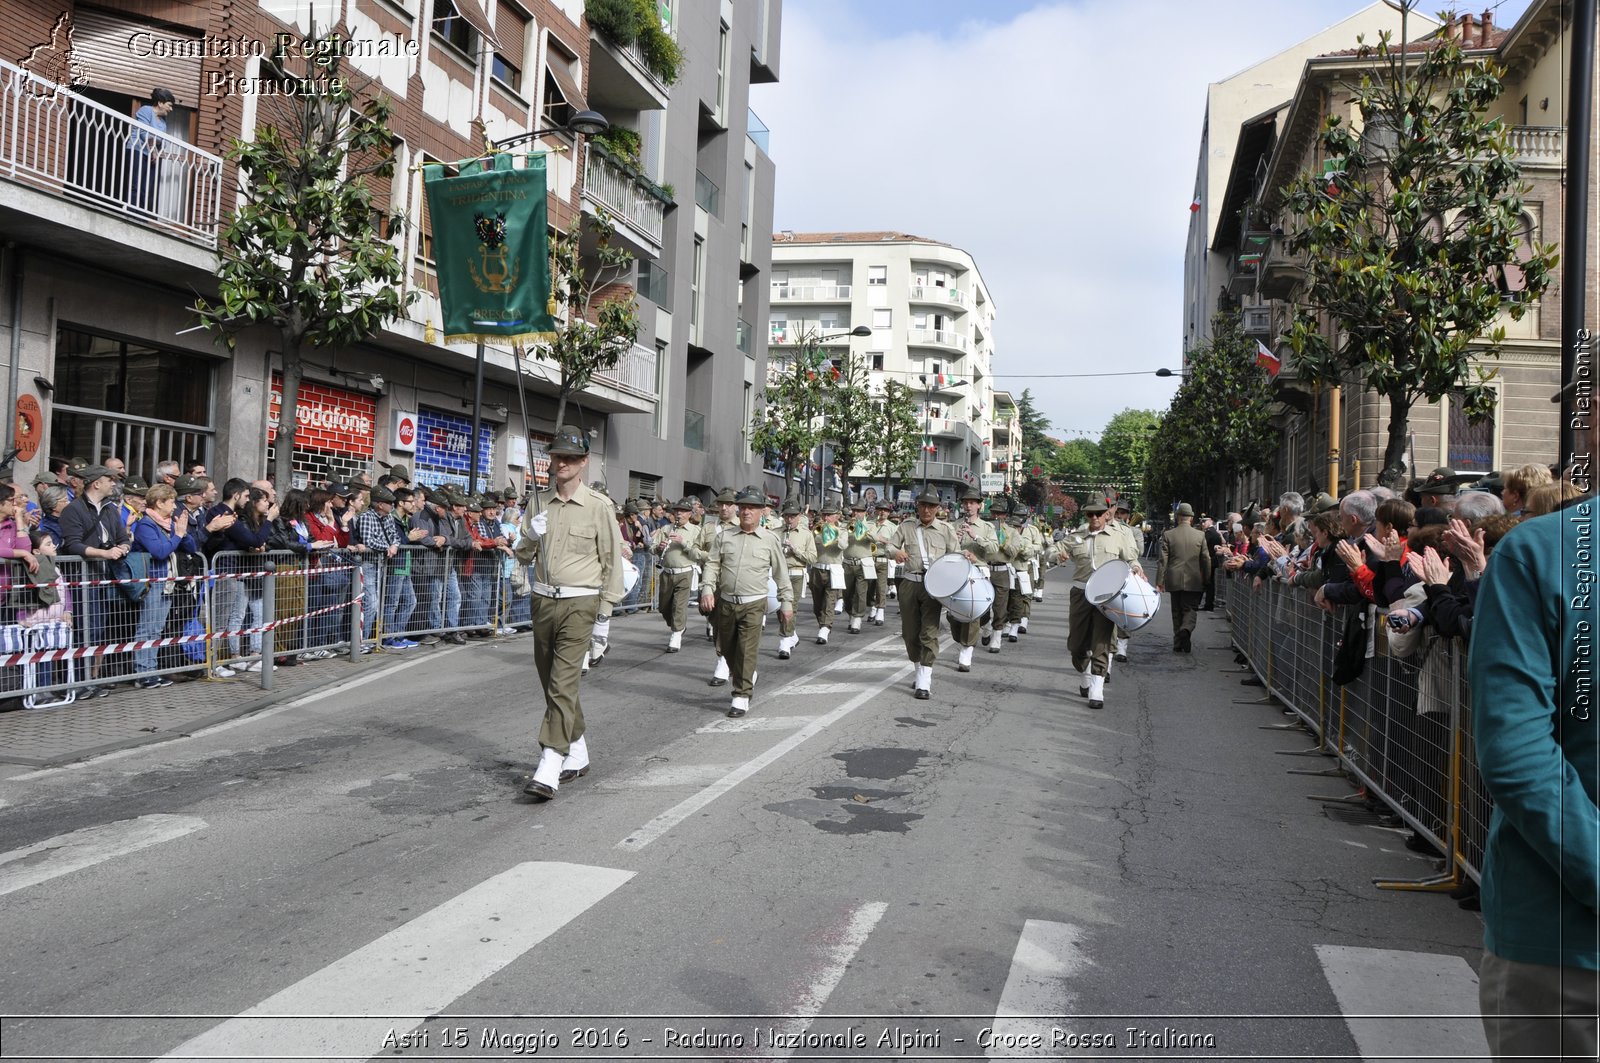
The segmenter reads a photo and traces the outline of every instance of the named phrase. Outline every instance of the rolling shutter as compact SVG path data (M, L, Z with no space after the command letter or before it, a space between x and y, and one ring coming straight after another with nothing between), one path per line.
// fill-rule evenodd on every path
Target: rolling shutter
M202 85L202 35L181 31L167 24L141 23L96 10L79 7L74 14L73 57L82 64L89 87L123 93L145 102L154 87L170 88L181 106L195 107ZM180 56L135 54L132 45L136 38L144 43L139 52L153 51L148 44L159 41L163 51L182 50L192 41L195 54Z

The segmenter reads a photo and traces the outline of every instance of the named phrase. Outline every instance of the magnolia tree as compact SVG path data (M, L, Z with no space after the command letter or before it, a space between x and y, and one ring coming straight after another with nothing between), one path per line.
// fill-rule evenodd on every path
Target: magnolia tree
M923 425L919 417L918 393L908 386L897 381L887 380L873 404L874 417L869 429L861 463L870 478L884 484L884 498L893 498L893 485L913 475L921 453Z
M1308 279L1288 339L1300 375L1314 384L1357 380L1389 401L1390 413L1381 482L1393 487L1404 480L1408 417L1414 405L1462 391L1467 417L1480 420L1493 411L1492 369L1480 364L1497 358L1505 331L1493 324L1502 312L1516 321L1547 287L1556 258L1553 247L1534 247L1521 196L1525 192L1504 125L1484 112L1502 93L1501 71L1484 59L1465 56L1458 40L1445 32L1431 39L1419 57L1383 34L1375 46L1361 42L1359 56L1373 65L1350 95L1363 123L1359 131L1337 114L1327 116L1318 137L1328 168L1299 175L1284 191L1292 222L1289 250L1304 255Z
M395 138L388 128L392 107L383 97L359 101L361 91L340 70L339 50L329 47L327 62L299 82L300 93L262 97L263 117L250 142L235 141L229 152L243 184L235 210L221 230L216 297L199 297L192 308L201 324L232 350L241 331L263 325L277 330L282 360L282 394L272 474L279 486L290 485L305 348L332 349L366 340L403 313L417 293L403 291L404 267L399 251L383 235L404 224L404 215L375 212L367 179L393 177Z

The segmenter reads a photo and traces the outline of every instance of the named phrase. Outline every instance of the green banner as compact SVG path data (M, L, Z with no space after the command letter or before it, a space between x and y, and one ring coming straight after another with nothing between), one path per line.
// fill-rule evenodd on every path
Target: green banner
M529 155L523 168L513 168L513 155L498 154L485 159L461 164L459 176L447 176L443 165L426 165L424 175L445 341L551 340L555 333L547 228L546 169L543 155Z

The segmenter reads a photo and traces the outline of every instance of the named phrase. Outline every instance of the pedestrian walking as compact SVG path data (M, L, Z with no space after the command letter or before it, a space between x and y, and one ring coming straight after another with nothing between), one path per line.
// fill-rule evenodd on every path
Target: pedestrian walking
M622 598L621 537L608 497L582 483L588 464L588 440L581 432L562 426L549 446L551 489L538 493L518 548L519 561L534 564L533 599L534 658L546 706L539 733L540 761L524 792L546 800L555 797L560 784L584 776L589 769L590 759L579 693L582 665L587 654L595 621L602 609L608 611Z
M768 501L763 493L747 488L736 496L737 524L719 536L716 552L707 557L700 606L717 617L719 659L726 660L733 686L727 717L736 718L748 714L756 678L760 638L769 598L769 578L778 591L780 624L792 623L794 603L783 543L760 524Z
M1176 525L1161 536L1158 549L1157 592L1170 592L1172 603L1173 653L1192 653L1191 643L1199 606L1211 578L1211 553L1205 534L1193 526L1194 512L1190 503L1180 503L1175 512Z

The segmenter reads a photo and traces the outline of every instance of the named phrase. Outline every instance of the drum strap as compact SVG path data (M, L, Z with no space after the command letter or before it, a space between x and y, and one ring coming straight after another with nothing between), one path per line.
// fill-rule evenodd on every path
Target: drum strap
M926 573L929 567L928 554L923 530L920 525L916 530L916 534L923 567L923 572Z

